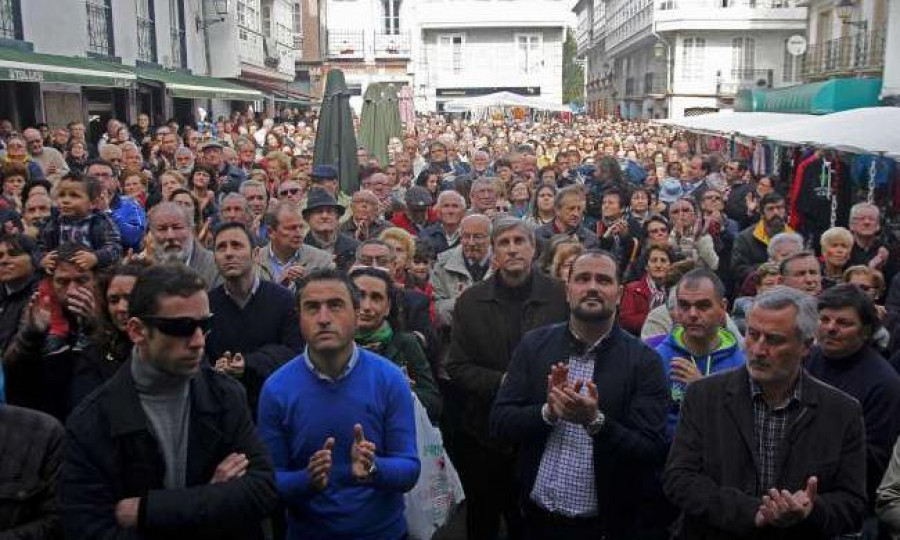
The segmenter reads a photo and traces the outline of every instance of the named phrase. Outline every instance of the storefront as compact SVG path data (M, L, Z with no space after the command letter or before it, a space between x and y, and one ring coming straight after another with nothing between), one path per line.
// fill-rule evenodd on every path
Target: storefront
M34 53L24 49L0 47L0 116L11 119L17 127L43 122L58 127L74 120L105 125L105 120L112 117L128 118L129 94L134 85L136 77L132 69L118 64L91 59Z

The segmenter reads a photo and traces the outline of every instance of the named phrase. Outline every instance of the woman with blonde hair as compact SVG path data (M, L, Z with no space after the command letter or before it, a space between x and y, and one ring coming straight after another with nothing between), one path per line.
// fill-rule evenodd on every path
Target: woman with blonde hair
M407 274L415 251L415 239L410 233L399 227L391 227L386 229L379 234L378 239L391 246L395 253L395 271L392 277L397 284L401 287L405 286Z
M820 238L823 289L839 284L844 282L844 271L849 261L854 239L852 233L844 227L833 227L823 232Z

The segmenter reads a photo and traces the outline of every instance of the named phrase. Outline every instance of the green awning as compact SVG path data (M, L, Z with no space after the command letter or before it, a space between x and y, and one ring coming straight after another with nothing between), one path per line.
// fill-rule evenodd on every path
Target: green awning
M754 89L741 91L735 101L734 110L738 112L767 112L812 114L823 115L858 108L880 106L879 97L882 85L882 78L841 78L778 89Z
M141 79L156 81L163 84L171 96L183 98L220 99L252 101L264 98L263 94L257 90L251 89L223 79L194 75L178 71L169 71L157 69L139 67L135 69L137 77Z
M45 82L68 83L92 86L130 88L136 79L133 69L126 66L89 58L63 56L37 53L6 47L0 47L0 80L40 83Z

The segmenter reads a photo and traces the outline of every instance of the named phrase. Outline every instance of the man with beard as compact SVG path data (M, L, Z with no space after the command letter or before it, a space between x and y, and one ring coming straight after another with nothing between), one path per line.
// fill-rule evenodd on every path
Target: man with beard
M767 247L771 238L782 232L793 232L785 223L786 210L784 196L774 192L766 195L760 200L761 216L760 221L742 231L735 239L732 251L731 267L735 282L738 286L742 284L748 275L768 259Z
M526 538L617 539L648 538L645 519L637 514L647 499L646 483L663 463L667 447L665 433L666 384L661 363L653 350L621 329L616 322L617 305L622 293L616 259L605 251L588 251L574 260L566 291L570 313L568 322L539 328L527 334L516 350L491 413L491 432L501 439L519 447L517 479L525 512Z
M198 273L204 280L210 290L221 284L221 276L216 266L213 254L201 245L193 235L194 225L193 214L176 203L170 202L164 202L154 207L151 213L149 222L150 236L150 249L154 262L159 263L181 262Z
M512 354L524 334L534 328L565 320L567 313L563 284L532 269L535 245L532 229L519 218L501 218L493 226L491 241L495 274L464 291L457 300L453 314L451 346L446 368L454 390L459 392L461 403L448 403L448 407L461 407L464 411L456 459L468 501L467 530L469 538L486 539L498 538L501 516L505 519L509 538L521 538L523 530L514 483L513 446L491 436L488 429L488 419L492 403L506 376Z

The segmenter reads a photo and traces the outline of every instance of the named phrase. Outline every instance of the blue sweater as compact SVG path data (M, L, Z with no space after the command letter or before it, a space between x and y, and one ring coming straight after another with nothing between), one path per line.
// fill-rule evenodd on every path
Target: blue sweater
M260 397L258 431L271 452L275 467L278 492L288 508L288 539L401 539L406 533L403 494L416 484L421 465L417 455L414 412L409 385L399 368L382 357L360 348L358 362L348 374L335 382L323 380L306 366L305 355L298 356L278 370L266 381ZM356 422L362 424L366 439L375 443L377 472L372 483L360 484L352 477L350 455ZM335 437L332 471L326 489L320 492L311 487L306 470L310 457L323 446L327 437Z

